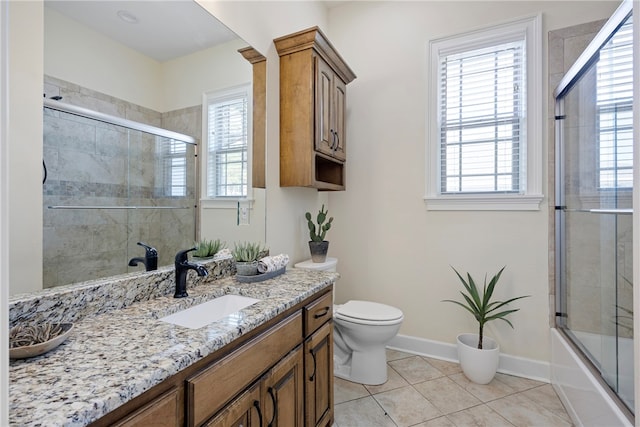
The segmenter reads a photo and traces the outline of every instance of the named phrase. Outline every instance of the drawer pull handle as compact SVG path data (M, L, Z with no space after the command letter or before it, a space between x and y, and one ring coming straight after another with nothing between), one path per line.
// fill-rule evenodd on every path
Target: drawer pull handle
M325 308L320 312L316 312L314 315L314 318L317 319L323 317L329 313L330 308L328 305L327 307L323 307Z
M259 419L259 421L258 425L262 426L262 414L260 408L260 404L258 400L254 400L253 404L257 411Z
M272 386L268 388L268 393L270 396L272 401L273 407L273 415L271 420L268 425L268 427L270 427L274 426L274 421L276 420L277 414L277 409L276 398L274 394Z

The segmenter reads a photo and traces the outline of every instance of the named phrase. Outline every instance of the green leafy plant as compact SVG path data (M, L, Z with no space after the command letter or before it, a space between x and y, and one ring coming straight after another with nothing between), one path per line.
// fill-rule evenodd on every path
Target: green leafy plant
M213 240L207 240L205 239L195 243L196 250L193 252L193 256L198 257L207 257L215 255L218 251L227 245L219 239Z
M324 203L321 209L318 214L316 219L317 225L313 222L310 212L306 212L305 217L308 222L308 226L311 240L316 242L320 242L324 241L327 231L331 228L331 224L333 220L332 216L325 224L326 217L328 210L324 211Z
M485 274L484 286L481 293L475 282L469 273L467 273L467 280L454 268L452 267L465 288L466 292L460 291L466 303L453 300L444 300L444 302L452 302L462 307L473 315L478 323L479 329L479 336L478 349L482 349L483 335L484 325L490 321L499 319L504 321L513 328L513 324L505 317L519 310L520 309L510 309L502 311L498 311L513 301L530 296L521 296L512 298L506 301L491 301L495 287L502 273L506 266L493 276L488 284L486 275Z
M243 242L239 243L235 243L234 248L232 251L232 255L237 262L251 262L256 261L268 254L268 250L265 246L264 248L260 243Z

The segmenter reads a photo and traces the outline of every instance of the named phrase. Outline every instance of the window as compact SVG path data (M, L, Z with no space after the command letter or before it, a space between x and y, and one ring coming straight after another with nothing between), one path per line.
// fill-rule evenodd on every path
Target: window
M598 185L599 189L633 188L633 128L632 117L633 73L632 63L633 57L633 27L630 17L626 22L602 48L597 65L596 102L597 113L598 157Z
M186 180L187 167L186 158L186 143L166 138L158 138L161 148L163 162L165 195L175 197L182 197L186 196L187 185Z
M249 160L249 104L250 85L243 86L224 91L209 94L205 95L207 154L207 180L206 185L208 198L246 198L248 193L249 174L248 170Z
M534 17L484 30L432 41L430 45L430 57L429 130L427 156L427 193L425 200L428 209L519 210L537 210L542 197L541 192L540 84L540 17Z

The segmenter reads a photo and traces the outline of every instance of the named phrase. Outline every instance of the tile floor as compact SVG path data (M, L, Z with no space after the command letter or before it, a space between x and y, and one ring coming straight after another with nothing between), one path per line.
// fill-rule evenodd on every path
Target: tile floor
M479 426L495 427L532 426L548 427L573 425L558 397L550 384L498 373L490 384L478 385L468 381L457 364L392 350L387 350L388 370L388 382L378 386L366 386L335 378L335 427L402 427L407 426L426 427Z

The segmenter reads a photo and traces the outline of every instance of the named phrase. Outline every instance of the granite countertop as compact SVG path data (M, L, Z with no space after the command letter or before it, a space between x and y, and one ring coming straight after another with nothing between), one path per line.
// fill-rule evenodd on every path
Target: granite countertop
M175 300L171 294L135 303L127 307L83 318L75 323L70 337L59 347L41 356L29 359L11 361L9 368L9 393L10 407L9 420L11 425L28 426L50 425L63 426L84 426L94 421L199 360L224 346L316 293L330 286L339 277L337 273L291 269L281 276L258 283L241 283L232 277L227 277L193 287L188 287L189 297ZM157 319L188 307L224 294L234 294L257 298L261 301L227 317L199 329L189 329L164 322Z

